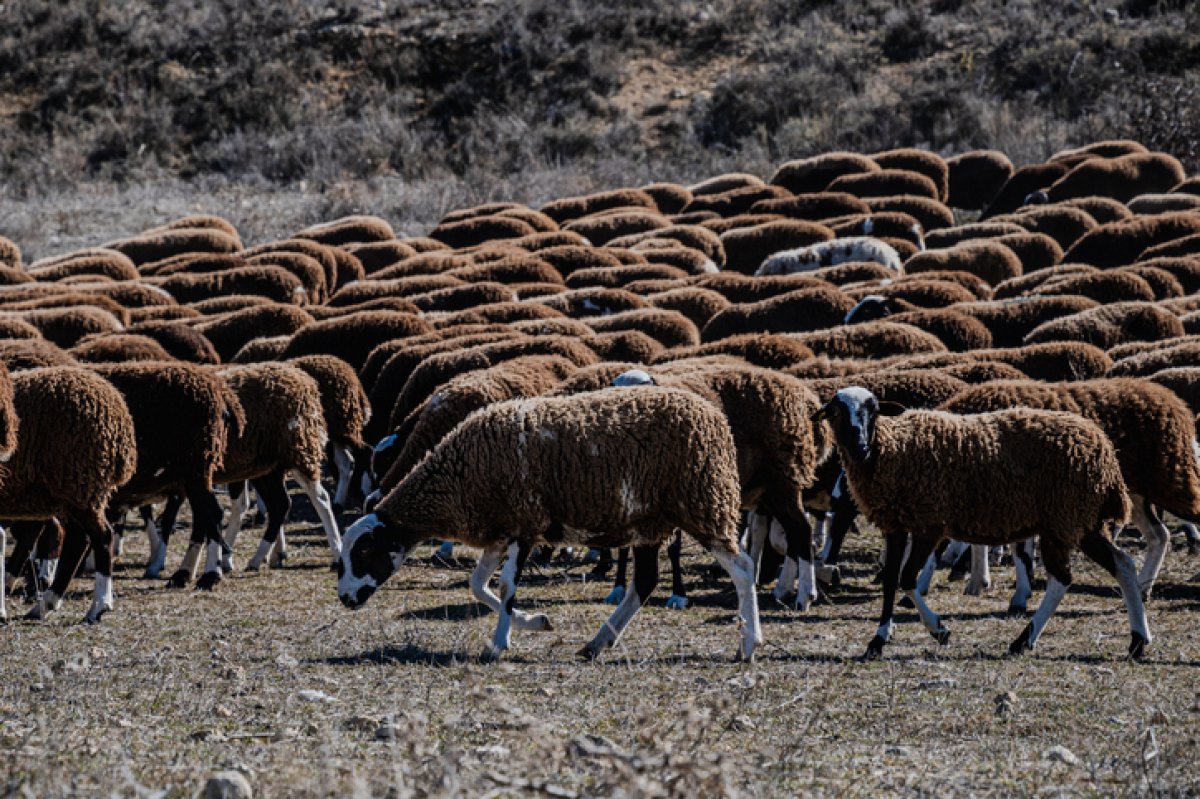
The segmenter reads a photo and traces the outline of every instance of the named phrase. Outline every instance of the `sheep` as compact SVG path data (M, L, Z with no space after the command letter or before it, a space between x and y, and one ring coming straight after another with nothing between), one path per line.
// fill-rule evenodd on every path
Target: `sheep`
M749 214L781 215L789 218L815 222L836 217L867 214L871 213L871 208L866 201L846 192L816 192L794 195L782 198L762 200L750 207Z
M914 148L899 148L891 150L875 153L870 157L885 170L892 169L906 170L924 175L932 181L937 189L937 195L934 199L940 201L946 201L949 190L949 171L946 162L939 156L934 153ZM902 195L907 192L897 192Z
M1055 276L1037 288L1037 294L1044 296L1067 295L1088 297L1101 303L1136 302L1150 302L1156 300L1155 291L1145 279L1128 271L1115 269L1103 271L1087 272L1071 275Z
M240 253L243 258L250 258L262 254L277 252L294 252L312 258L321 264L324 273L326 285L331 293L337 288L338 267L333 248L305 238L293 238L258 245L244 250Z
M201 252L214 253L235 253L242 249L240 239L222 231L210 228L164 230L156 233L148 233L130 238L111 241L100 246L105 249L115 250L125 255L137 266L183 253Z
M197 311L203 316L214 316L257 306L276 305L270 298L257 295L236 294L234 295L220 296L189 303L187 306Z
M370 448L364 436L365 427L371 415L371 409L366 391L354 370L341 359L328 355L309 355L288 360L288 364L299 368L315 380L319 389L323 415L329 441L327 449L330 460L337 472L337 481L333 502L333 509L335 513L346 507L356 467L363 468L369 458Z
M105 329L117 329L130 321L130 312L118 303L102 295L92 294L91 292L61 291L49 295L20 300L20 294L4 298L12 301L0 300L0 311L9 314L7 318L19 318L28 313L36 313L37 319L29 320L35 327L45 327L56 332L52 334L74 339L90 332L98 332ZM82 315L74 317L69 312L80 311ZM119 327L111 328L114 323Z
M401 239L406 245L416 250L418 254L427 252L447 250L450 249L448 245L427 236L421 236L419 237L408 237Z
M431 237L454 248L464 248L499 239L510 239L529 235L537 232L533 226L522 220L510 217L490 216L480 216L453 222L440 224L429 233Z
M972 316L984 324L992 334L994 345L999 348L1020 346L1026 335L1043 323L1100 306L1096 301L1082 297L1062 296L1058 297L1025 297L1010 299L962 303L953 307L955 311Z
M749 275L755 274L766 259L778 252L797 249L830 240L834 235L827 227L811 222L794 219L785 219L732 230L721 235L720 240L727 258L726 269Z
M1043 233L1050 236L1065 250L1085 235L1098 227L1099 223L1083 209L1052 204L1053 205L1028 205L1011 214L993 217L989 223L996 224L1002 222L1016 224L1031 232Z
M1039 295L1042 286L1058 283L1083 275L1094 275L1101 272L1094 267L1081 264L1062 264L1038 270L1030 274L1023 274L1006 280L996 286L993 291L992 300L1002 300L1028 296Z
M895 279L896 271L874 261L858 261L823 267L799 274L807 275L811 279L837 286L862 283L880 283Z
M1137 195L1167 191L1184 179L1186 173L1178 160L1168 154L1140 152L1112 158L1092 158L1077 165L1048 188L1047 193L1052 202L1066 199L1097 195L1104 196L1126 203Z
M445 275L414 275L392 279L375 279L359 282L341 289L332 296L327 304L332 307L341 307L360 304L383 297L408 297L448 288L468 285L464 281Z
M566 398L528 398L499 403L476 412L454 430L369 514L348 528L338 569L338 597L347 608L360 608L420 541L432 535L481 547L485 551L470 581L474 595L498 613L496 633L485 655L490 660L510 647L510 628L550 629L546 617L514 614L513 602L523 561L539 542L635 546L634 588L580 655L593 659L614 642L657 584L658 547L678 527L696 539L731 575L738 593L742 632L739 656L749 661L760 638L753 563L737 546L738 479L731 431L720 410L692 393L654 387L613 389ZM505 551L509 557L501 575L501 595L497 598L486 585ZM653 442L654 457L642 457L643 446L631 447L632 441Z
M579 218L568 223L564 229L584 236L593 246L603 246L613 240L652 231L670 226L669 221L657 211L645 210L633 210L622 212L607 212Z
M156 287L137 282L121 281L119 282L75 284L73 290L91 295L93 300L104 298L132 310L143 308L158 308L176 305L176 301L166 292Z
M0 235L0 263L9 267L18 269L22 267L22 254L19 246L12 240Z
M230 222L222 217L209 214L195 214L182 217L147 230L145 233L153 233L181 229L214 229L229 235L240 241L240 236L235 226Z
M1160 300L1183 297L1187 294L1181 281L1169 270L1146 264L1135 264L1127 267L1121 267L1113 271L1135 276L1146 282L1153 289L1154 300Z
M877 172L860 173L840 176L831 182L826 188L830 191L842 191L860 197L906 195L920 196L938 200L941 196L938 186L926 175L906 169L894 169L884 168Z
M145 279L148 284L162 289L180 302L191 302L225 294L259 294L280 303L303 304L308 300L301 280L287 270L276 266L250 266L218 272L208 273L185 273L161 278L155 277Z
M895 240L904 241L902 258L926 248L921 224L914 216L898 211L873 211L866 215L855 215L824 220L821 222L834 232L836 239L846 239L861 236L872 237L890 244Z
M647 307L648 303L642 298L623 288L588 287L564 291L559 294L535 298L527 302L545 306L574 318L581 318L594 315L608 315L634 309Z
M715 211L696 211L684 214L680 213L669 215L668 218L674 225L700 225L713 220L720 220L721 218Z
M316 321L334 318L364 311L384 311L401 312L419 315L421 312L417 305L406 299L398 297L382 297L372 300L368 300L358 304L339 306L307 306L303 309Z
M1140 380L1124 378L1056 384L1020 382L1000 382L974 387L945 402L943 409L955 413L978 413L1017 406L1075 412L1098 424L1114 445L1122 476L1133 502L1133 521L1149 545L1138 580L1143 601L1148 599L1169 544L1169 534L1155 510L1166 510L1184 519L1195 520L1200 513L1200 464L1195 455L1196 426L1191 409L1169 389ZM1019 583L1019 594L1010 610L1023 611L1028 594L1028 569Z
M0 309L0 320L13 319L25 322L36 328L45 339L61 347L68 348L73 346L86 336L104 333L115 333L123 331L123 325L113 314L95 307L68 307L13 311Z
M1013 173L1013 164L1006 154L996 150L973 150L946 159L948 174L948 189L946 201L949 206L969 210L981 210L993 200Z
M347 245L345 249L359 260L363 267L365 274L369 275L417 254L415 249L402 241L393 239L393 240L354 244Z
M956 224L953 212L940 201L912 195L889 196L865 198L864 202L868 207L867 213L892 212L901 212L917 220L923 230L930 231L950 227Z
M854 301L833 286L799 289L757 302L734 305L714 316L702 330L701 339L706 342L741 334L757 332L803 332L823 329L839 324L854 305Z
M89 544L95 556L95 583L93 601L84 621L95 623L113 607L112 576L112 529L104 516L115 491L134 474L136 455L133 421L121 395L104 380L84 370L71 367L52 367L21 372L10 379L5 372L0 393L4 465L0 466L0 516L6 519L45 520L53 516L65 522L64 549L52 584L29 614L29 618L42 619L58 608ZM0 578L0 618L4 618L3 583Z
M683 314L673 311L651 307L647 307L604 316L587 317L582 321L598 333L629 330L637 330L645 333L668 348L679 346L692 346L700 343L700 333L696 326Z
M1149 217L1135 217L1125 221L1102 226L1084 236L1064 253L1064 261L1090 264L1102 268L1116 267L1132 263L1145 251L1153 247L1173 240L1200 233L1200 213L1168 213Z
M947 644L950 632L916 589L917 572L947 533L969 543L991 545L1018 542L1036 530L1041 536L1043 560L1050 575L1046 595L1033 619L1008 650L1015 655L1033 648L1071 582L1070 555L1078 548L1117 578L1124 596L1131 627L1130 655L1141 659L1151 639L1132 558L1116 547L1105 533L1105 526L1126 522L1131 505L1112 444L1096 424L1070 413L1017 409L963 417L940 411L909 411L896 418L880 417L877 398L863 388L843 388L817 415L831 420L839 454L853 499L866 517L885 535L884 597L880 625L866 652L867 658L879 658L894 629L893 612L897 583L916 607L924 625L940 644ZM907 539L912 538L907 563L900 569Z
M827 282L807 275L784 275L764 277L748 276L732 272L721 272L716 274L701 276L691 281L691 285L715 291L734 304L760 301L781 294L803 288L827 288Z
M1141 194L1128 201L1127 206L1131 212L1137 215L1153 215L1167 212L1200 210L1200 196L1180 193L1159 193L1157 194Z
M5 285L17 285L17 284L34 282L34 278L20 268L0 265L0 284Z
M681 213L689 213L699 211L714 211L724 217L730 217L747 212L754 204L763 200L787 198L791 194L788 190L776 185L758 183L757 185L747 185L712 194L698 194L693 191L693 198Z
M930 250L914 255L905 262L904 269L907 274L911 274L939 270L965 271L977 276L993 286L1022 273L1022 263L1013 251L1003 245L988 241L970 241L944 249Z
M881 167L869 157L861 154L848 152L831 152L808 158L783 163L768 181L772 184L782 186L796 195L826 191L833 181L845 175L876 172L881 171Z
M491 216L506 210L523 207L519 203L507 201L494 201L475 206L457 209L448 212L441 218L440 223L451 223L482 216Z
M700 252L717 266L723 268L726 264L726 253L721 239L717 233L699 225L674 224L643 233L624 236L607 242L609 247L620 248L635 247L640 243L651 240L673 240L690 249Z
M636 280L657 279L679 279L687 276L687 272L670 266L643 264L578 270L567 277L565 283L568 288L579 289L592 287L619 288L628 283Z
M544 249L538 252L538 257L556 269L564 279L576 271L595 268L610 268L620 266L621 262L613 255L608 253L603 249L589 246L567 245Z
M322 264L313 258L299 253L275 252L256 255L245 259L245 264L249 266L277 266L287 270L301 280L309 302L322 303L327 299L332 287L327 283Z
M144 336L154 340L165 349L171 358L201 364L215 364L221 360L209 340L186 324L169 321L151 321L136 324L130 327L127 332Z
M1086 212L1100 225L1132 218L1133 214L1125 205L1110 198L1104 197L1091 196L1060 201L1054 205L1069 208L1077 208Z
M468 283L413 295L406 297L422 312L447 312L467 310L479 305L510 302L515 300L515 293L503 284L492 282Z
M406 338L430 332L434 329L429 323L410 314L385 311L365 311L307 325L295 333L284 352L284 357L289 358L313 354L328 354L337 356L354 368L360 368L372 349L380 343L391 339Z
M396 236L389 223L379 217L359 215L343 217L326 223L306 228L296 233L295 238L312 240L325 245L336 247L346 244L393 240Z
M1052 162L1064 161L1069 162L1075 162L1084 157L1096 157L1109 159L1131 154L1144 154L1149 152L1145 146L1133 140L1118 140L1105 140L1057 152L1048 160Z
M951 351L959 352L990 347L993 342L991 334L983 324L973 317L955 312L951 309L911 310L896 312L898 303L890 297L872 295L861 300L845 317L844 323L848 325L858 322L869 321L886 317L891 321L918 328L934 335Z
M173 360L166 350L153 339L138 334L114 334L88 337L67 352L70 356L81 362L165 361Z
M512 218L520 220L534 229L535 233L529 235L536 235L540 233L554 233L559 232L559 225L553 220L544 214L524 206L517 206L500 210L494 215L503 218Z
M1185 335L1185 331L1182 324L1176 316L1152 303L1140 302L1119 302L1084 311L1055 320L1045 322L1026 335L1024 342L1029 344L1053 341L1079 341L1093 344L1105 349L1126 341L1152 341Z
M850 385L857 385L869 391L882 403L892 403L906 409L922 409L935 408L969 388L965 382L939 369L894 370L885 368L848 376L808 379L803 383L817 395L822 403L828 402L840 390Z
M196 273L219 271L246 266L246 259L243 255L235 253L203 253L185 252L152 262L138 265L136 270L140 276L147 277L165 276L169 274L192 272Z
M0 362L11 372L54 366L70 365L75 363L74 359L62 349L43 339L0 340Z
M646 299L649 304L658 308L680 312L700 329L716 314L731 306L730 302L717 292L699 287L686 287L647 295Z
M329 285L330 292L341 286L365 279L365 271L358 259L340 247L330 247L329 251L334 258L336 274L335 279Z
M192 536L184 561L167 583L172 587L182 587L192 579L205 541L220 544L222 509L212 490L213 475L223 466L229 438L237 436L247 422L241 406L231 389L206 367L179 362L93 363L87 367L116 387L124 399L133 421L137 458L136 471L110 501L110 510L144 505L164 496L184 494L192 507ZM148 523L151 557L146 569L146 577L158 577L164 567L170 528L159 529Z
M824 266L829 266L858 261L874 261L898 273L902 263L900 256L893 247L876 239L865 237L852 237L822 242L809 246L777 253L764 261L754 275L777 275L811 271Z
M1063 261L1063 249L1054 239L1043 233L1010 233L991 239L996 243L1003 245L1016 254L1021 263L1023 274L1053 267Z
M1100 349L1092 345L1079 342L1069 341L1004 348L977 350L965 353L938 353L907 356L900 359L890 359L885 363L892 369L937 368L959 364L973 364L992 361L1004 363L1015 367L1032 379L1048 381L1063 381L1082 380L1104 376L1113 366L1112 360Z
M1013 222L990 220L985 222L976 222L943 228L929 233L925 239L927 246L933 249L944 249L964 242L982 239L990 239L1004 235L1026 232L1025 228Z
M643 255L648 266L668 266L682 271L687 275L698 275L718 272L717 265L701 252L688 247L673 245L669 239L663 240L648 240L637 245L637 252Z
M510 284L526 282L563 283L563 278L553 266L538 257L526 254L522 254L487 263L460 267L446 272L447 275L469 282L478 282L489 281Z
M223 362L229 361L245 344L256 338L294 334L307 325L314 323L312 316L296 306L276 304L260 305L199 321L193 328L210 342Z
M1195 261L1194 256L1200 256L1200 232L1167 241L1147 248L1138 256L1137 261L1155 260L1165 257L1183 257L1192 256Z
M598 358L610 361L618 360L639 363L650 363L667 349L656 339L637 329L597 333L580 337L580 341L595 353Z
M1174 367L1200 365L1200 342L1190 338L1185 338L1164 348L1127 356L1113 363L1107 374L1112 377L1127 377L1151 375L1161 370Z
M80 275L107 276L117 280L137 280L140 275L128 257L114 251L113 256L99 255L74 258L50 265L36 268L31 266L27 271L29 276L40 282L49 282Z
M642 207L652 211L658 209L654 199L648 192L635 189L616 189L587 195L554 200L542 206L539 210L561 225L571 220L615 208L632 207Z
M240 364L280 360L290 341L290 336L282 336L255 338L245 344L233 357L229 362Z
M726 217L716 217L700 221L698 225L711 232L720 235L735 229L748 227L773 221L782 221L787 218L779 214L756 214L744 213Z
M860 324L836 327L812 332L792 334L802 343L818 355L833 357L884 357L901 354L944 352L947 348L936 336L913 326L889 321L873 321Z
M677 347L664 352L654 359L654 363L697 358L722 354L733 355L753 365L769 369L781 370L813 357L812 350L791 336L766 333L755 333L728 337L691 347Z
M659 212L665 214L679 214L693 196L692 192L687 188L679 184L664 182L657 182L639 187L640 190L652 197Z
M982 212L980 217L983 221L994 216L1011 213L1023 206L1030 195L1047 188L1058 179L1070 171L1065 163L1042 163L1024 166L1014 172L1006 181Z

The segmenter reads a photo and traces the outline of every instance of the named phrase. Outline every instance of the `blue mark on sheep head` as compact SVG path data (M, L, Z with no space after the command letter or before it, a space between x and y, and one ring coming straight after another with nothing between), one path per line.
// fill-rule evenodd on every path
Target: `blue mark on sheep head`
M865 388L853 386L841 390L814 415L814 421L829 419L844 459L867 461L871 456L875 437L876 423L880 410L878 401L874 394Z
M347 608L356 609L362 606L399 567L415 542L403 527L397 525L378 513L369 513L348 528L343 538L341 553L337 565L339 599Z
M652 376L643 370L637 369L633 369L624 372L616 376L612 381L611 386L618 387L656 385L656 382Z

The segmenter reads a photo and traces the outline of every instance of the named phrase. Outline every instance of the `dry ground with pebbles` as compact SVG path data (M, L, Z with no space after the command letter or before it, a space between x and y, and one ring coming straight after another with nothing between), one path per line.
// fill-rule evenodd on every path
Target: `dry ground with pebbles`
M852 536L847 585L805 616L783 611L762 594L765 643L754 666L735 664L734 594L693 548L686 563L694 603L681 613L664 610L667 585L632 624L625 639L601 663L579 663L573 654L605 618L607 584L586 581L587 567L555 565L529 571L517 603L551 614L555 632L515 634L515 650L496 666L476 662L494 622L468 595L466 559L455 569L434 568L426 547L358 613L340 607L319 528L305 520L290 525L292 556L284 570L228 578L215 593L173 592L140 577L145 541L134 532L119 569L117 610L96 627L83 626L86 581L49 623L14 622L0 630L6 657L0 688L0 754L4 796L191 796L222 766L243 770L260 796L623 795L634 796L775 795L1192 795L1200 790L1200 584L1188 583L1200 559L1175 550L1150 613L1156 640L1145 664L1125 659L1127 624L1115 585L1086 565L1035 654L1018 659L1000 657L1022 623L1004 618L1012 570L1000 568L986 597L969 598L939 573L932 604L946 613L955 636L940 650L907 612L883 662L858 663L878 610L870 559L876 540ZM242 535L239 561L248 559L257 536ZM177 563L183 542L177 534L169 564ZM1055 745L1069 749L1066 763L1050 754Z

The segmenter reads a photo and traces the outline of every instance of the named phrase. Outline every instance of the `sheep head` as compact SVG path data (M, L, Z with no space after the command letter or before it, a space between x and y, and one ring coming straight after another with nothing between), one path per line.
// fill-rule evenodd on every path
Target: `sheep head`
M879 402L873 393L863 387L853 386L838 391L813 417L814 422L829 419L843 459L866 462L871 457L875 438L876 424L880 409Z
M366 515L353 524L345 533L337 566L339 599L347 608L356 609L362 606L373 594L402 564L407 554L420 539L419 535L376 512Z

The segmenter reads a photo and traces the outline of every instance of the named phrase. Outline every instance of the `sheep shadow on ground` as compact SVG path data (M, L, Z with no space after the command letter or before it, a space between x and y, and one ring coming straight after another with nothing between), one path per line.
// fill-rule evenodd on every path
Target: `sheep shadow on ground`
M384 645L373 649L353 654L333 655L328 657L308 659L304 662L314 665L343 666L356 666L368 664L425 665L444 667L457 666L472 660L472 657L461 651L432 651L412 643L400 646Z

